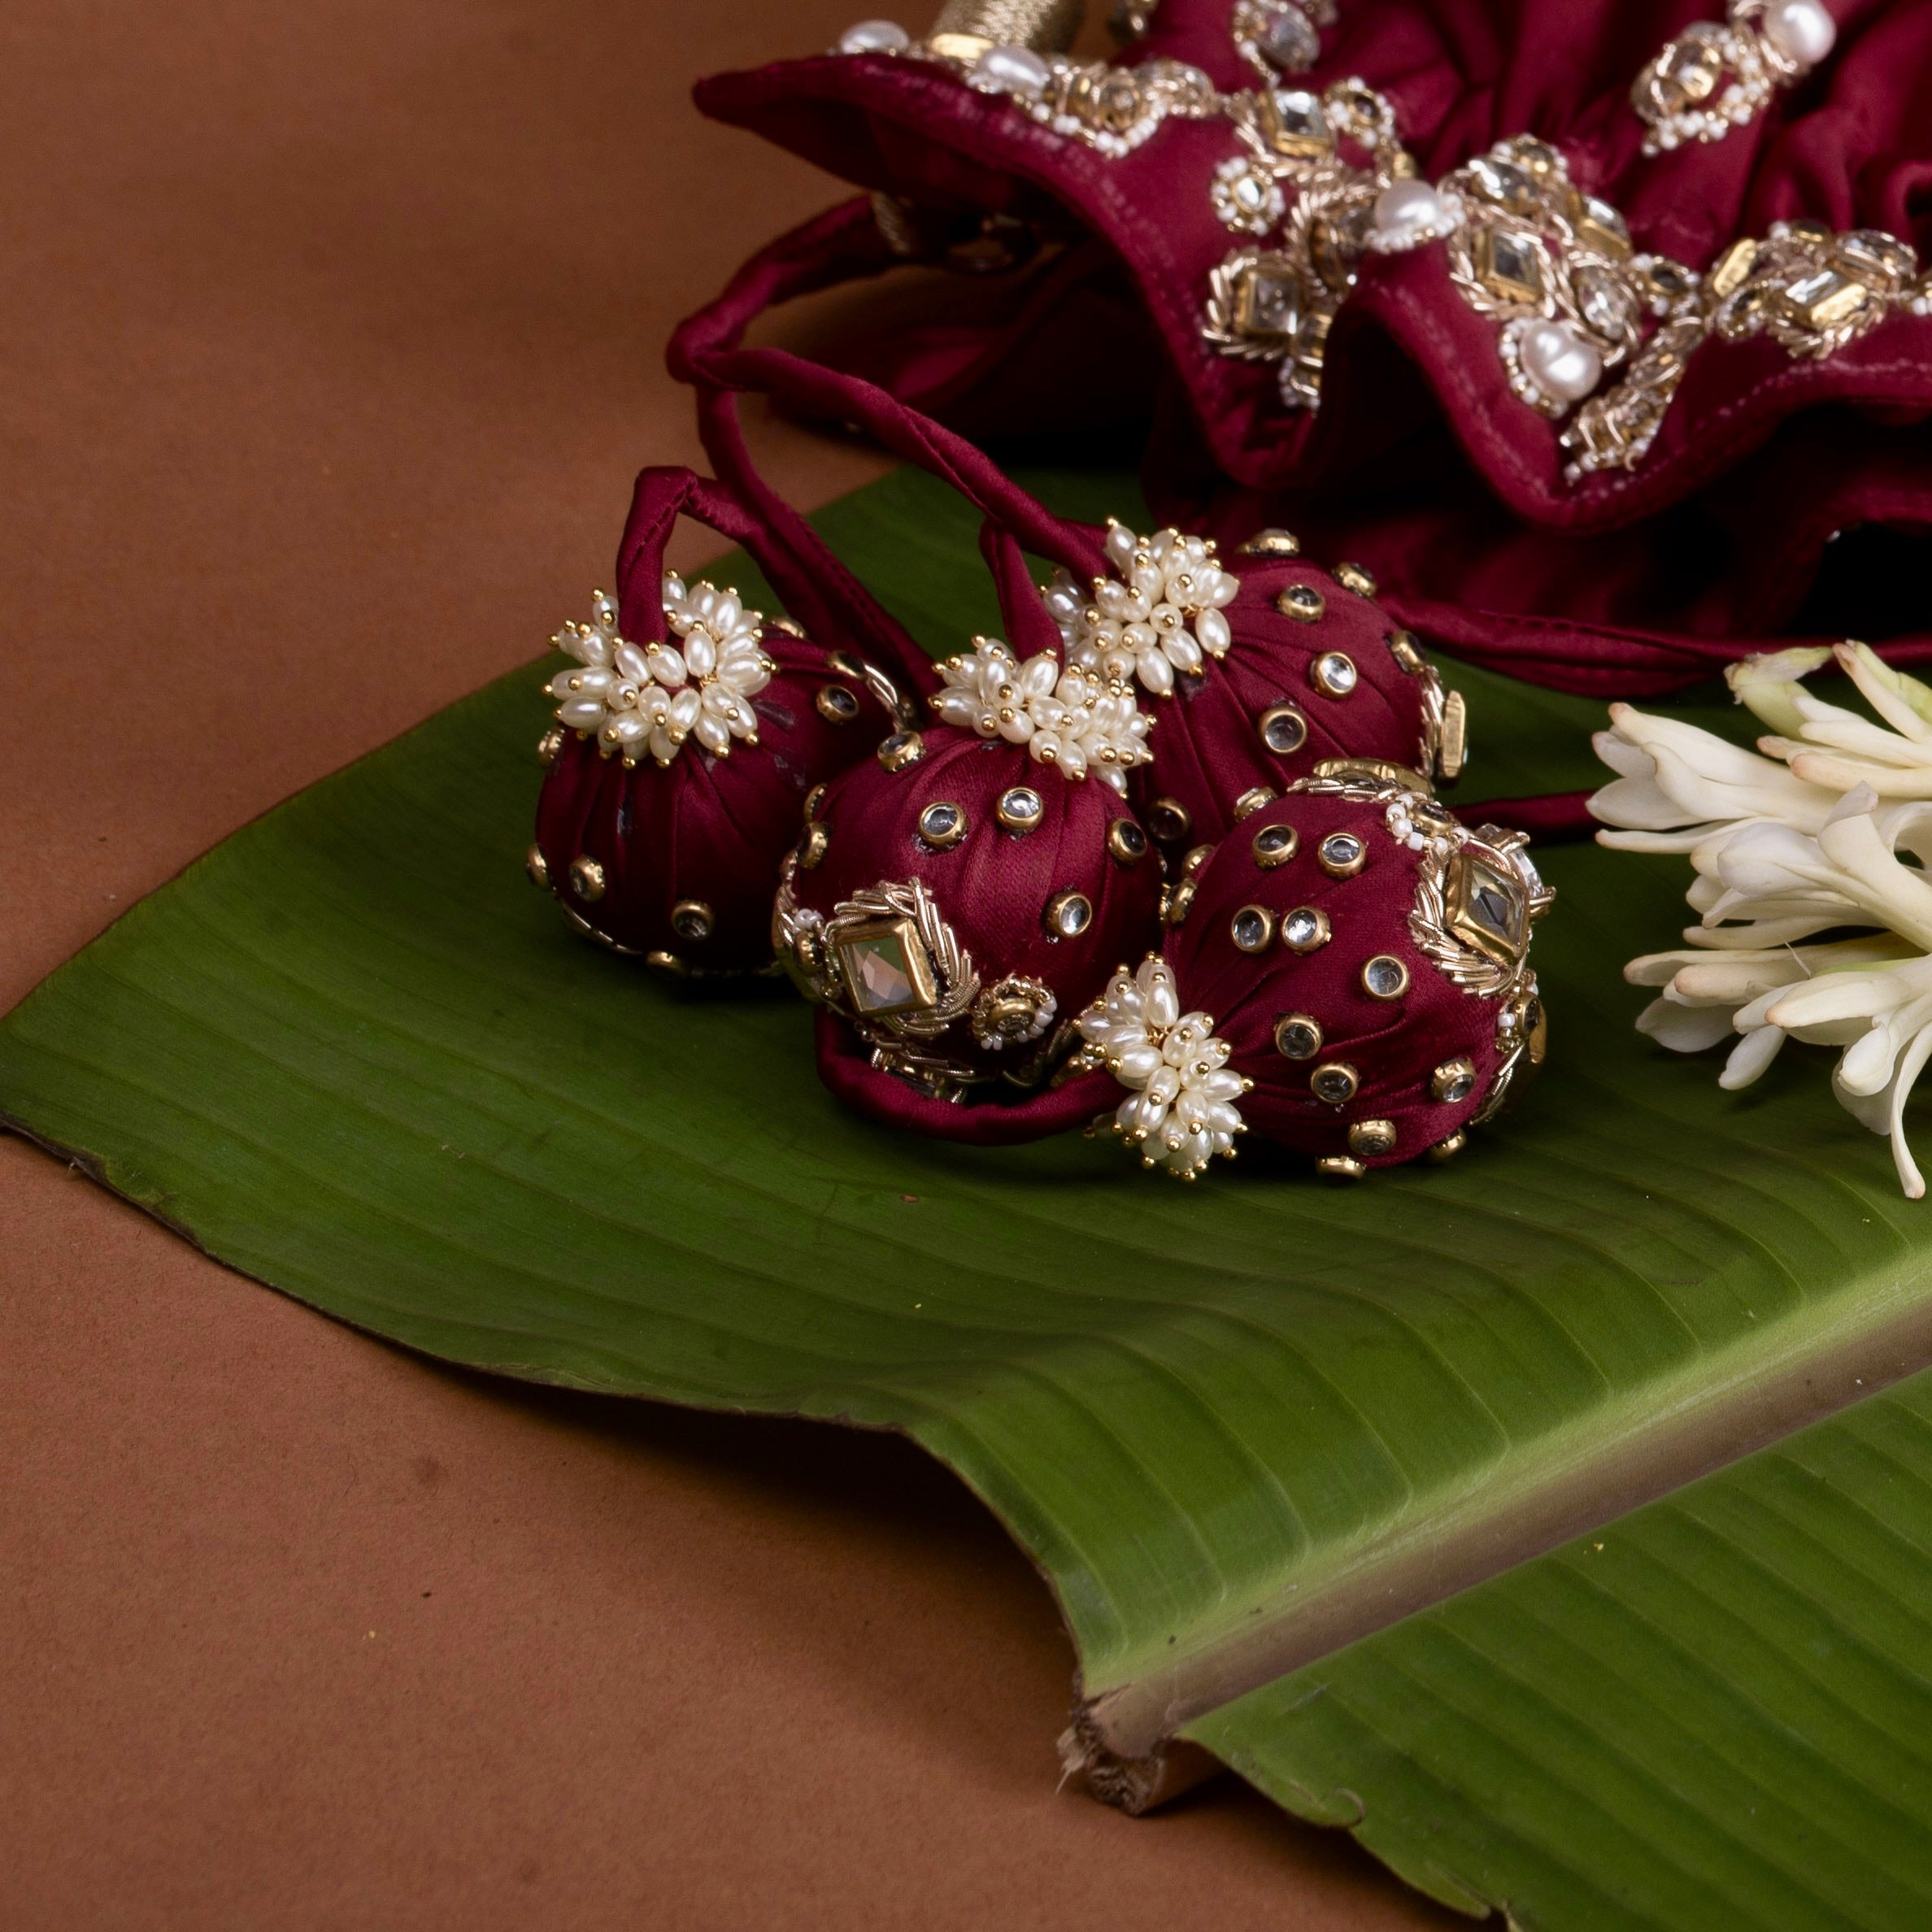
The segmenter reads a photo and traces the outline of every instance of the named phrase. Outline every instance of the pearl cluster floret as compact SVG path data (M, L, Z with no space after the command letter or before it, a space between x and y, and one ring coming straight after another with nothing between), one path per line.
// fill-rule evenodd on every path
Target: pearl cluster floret
M1173 693L1177 674L1199 672L1207 657L1220 657L1231 646L1232 633L1223 610L1238 594L1239 581L1218 564L1212 542L1168 528L1143 538L1110 519L1105 550L1117 577L1094 579L1091 599L1086 598L1068 572L1059 572L1043 594L1065 642L1068 664L1116 682L1135 679L1144 690L1160 697Z
M1125 794L1127 772L1152 757L1147 740L1152 720L1138 710L1130 688L1122 682L1107 683L1089 668L1062 665L1051 652L1042 652L1021 664L1002 642L977 637L972 652L956 655L938 666L942 687L930 700L937 714L946 724L1026 746L1034 760L1054 766L1068 779L1080 780L1091 775Z
M1235 1137L1246 1131L1235 1102L1252 1084L1226 1066L1233 1049L1213 1033L1213 1020L1203 1012L1181 1013L1172 971L1157 955L1151 955L1131 976L1124 966L1115 974L1103 997L1076 1022L1083 1039L1104 1055L1107 1067L1130 1093L1112 1116L1112 1130L1139 1151L1145 1167L1161 1167L1176 1178L1192 1181L1216 1155L1232 1158Z
M668 641L641 646L620 636L616 602L600 590L593 593L593 620L566 623L550 642L582 668L556 675L546 687L563 724L598 737L600 751L633 764L646 749L660 766L668 766L689 737L716 757L728 755L734 739L755 744L757 718L750 700L766 686L777 667L759 646L764 616L744 607L735 592L700 581L689 587L670 572L663 579L660 603L671 633L681 642L681 650Z

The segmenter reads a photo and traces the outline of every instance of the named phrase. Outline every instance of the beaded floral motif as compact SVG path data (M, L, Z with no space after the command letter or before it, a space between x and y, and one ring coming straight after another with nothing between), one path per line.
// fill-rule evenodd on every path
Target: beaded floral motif
M1632 86L1631 105L1647 125L1643 152L1651 156L1687 141L1713 142L1756 117L1779 87L1792 85L1828 53L1836 37L1835 23L1820 0L1731 0L1725 21L1695 21L1648 63Z
M1086 597L1068 572L1060 571L1042 594L1061 631L1069 664L1116 684L1132 680L1157 696L1171 694L1177 674L1199 672L1207 658L1223 655L1233 641L1225 609L1238 594L1239 581L1219 564L1212 542L1168 528L1143 538L1110 518L1105 549L1116 577L1094 579L1092 597Z
M597 736L600 751L633 765L645 750L662 766L668 766L689 737L716 757L728 756L734 740L756 743L756 715L750 701L768 684L777 666L759 646L764 616L744 607L735 592L700 581L690 586L668 572L663 579L660 602L671 634L680 641L640 646L620 636L616 602L601 591L594 592L592 620L566 623L551 640L555 647L577 659L581 668L557 674L545 688L558 703L557 717L565 726Z
M1116 972L1103 994L1076 1023L1081 1036L1130 1094L1112 1115L1112 1130L1140 1152L1144 1166L1163 1168L1177 1179L1193 1181L1216 1155L1232 1158L1235 1137L1246 1130L1235 1101L1251 1084L1227 1068L1232 1048L1213 1033L1213 1020L1204 1012L1181 1013L1172 972L1158 955L1150 955L1134 974Z
M938 666L942 687L930 701L945 723L1026 746L1034 760L1055 766L1067 779L1079 780L1091 775L1125 794L1128 771L1152 757L1146 741L1152 720L1139 711L1130 690L1120 683L1105 683L1091 668L1072 664L1064 669L1052 654L1043 652L1020 664L1004 643L980 637L971 653L959 654Z

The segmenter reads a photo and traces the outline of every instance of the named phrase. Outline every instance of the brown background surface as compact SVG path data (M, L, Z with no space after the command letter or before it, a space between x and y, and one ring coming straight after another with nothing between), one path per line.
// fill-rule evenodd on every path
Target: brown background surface
M1301 1830L1229 1779L1159 1820L1131 1823L1055 1786L1072 1656L1042 1586L952 1479L896 1442L544 1395L444 1371L347 1331L223 1271L36 1151L0 1140L0 1920L10 1927L1413 1926L1448 1924L1341 1837ZM702 124L685 98L695 72L827 44L851 4L342 0L146 8L12 0L0 20L0 1009L196 854L281 798L519 662L604 577L637 465L698 455L685 404L659 363L666 331L755 243L838 192L755 141ZM767 425L772 474L809 504L874 474L872 455Z

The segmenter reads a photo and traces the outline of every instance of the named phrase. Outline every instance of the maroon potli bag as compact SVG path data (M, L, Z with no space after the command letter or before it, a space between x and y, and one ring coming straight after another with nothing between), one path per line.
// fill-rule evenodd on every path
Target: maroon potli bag
M656 468L641 474L619 555L616 596L594 593L590 620L565 624L554 642L575 661L548 684L558 718L539 747L546 765L529 868L585 935L677 975L742 973L771 968L770 910L781 860L797 838L807 798L909 716L925 660L894 621L843 572L807 568L725 488L682 468ZM768 617L747 606L734 590L680 578L664 568L664 546L678 516L690 516L747 546L797 619Z
M932 725L899 732L825 788L784 872L772 923L780 958L820 1004L820 1067L833 1090L876 1118L970 1141L1022 1140L1087 1117L1111 1094L1112 1127L1151 1164L1190 1180L1250 1129L1345 1177L1430 1151L1452 1153L1542 1052L1542 1015L1527 958L1530 926L1549 902L1516 831L1464 828L1431 796L1432 781L1460 760L1463 720L1411 636L1377 607L1363 572L1315 568L1284 533L1262 533L1234 558L1175 529L1144 535L1057 519L968 442L870 384L781 350L742 348L743 329L764 307L823 282L823 258L781 246L751 263L724 298L677 332L672 364L695 385L712 459L798 559L827 555L818 536L756 473L734 407L739 388L856 424L959 489L980 511L1006 632L941 664ZM1026 550L1059 567L1043 587L1027 568Z
M1161 0L1121 60L1092 63L955 30L922 40L873 22L832 53L703 83L705 111L761 131L875 193L790 239L830 277L906 260L1024 259L988 314L852 346L854 365L905 399L980 429L1011 426L1010 395L1032 398L1036 429L1058 423L1050 370L1068 370L1066 420L1090 419L1102 389L1132 397L1151 357L1168 374L1145 481L1157 514L1224 542L1277 520L1373 569L1397 618L1478 661L1567 690L1633 696L1678 685L1795 630L1875 629L1902 660L1932 651L1910 546L1932 529L1932 291L1921 264L1932 150L1932 0L1736 0L1721 19L1670 0L1344 0L1333 20L1287 0Z

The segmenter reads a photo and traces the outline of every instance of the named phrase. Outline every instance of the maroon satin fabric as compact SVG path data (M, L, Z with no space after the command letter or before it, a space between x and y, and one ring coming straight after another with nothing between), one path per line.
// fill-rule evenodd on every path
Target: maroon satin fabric
M1564 482L1556 426L1509 394L1493 325L1465 307L1447 279L1439 243L1405 256L1369 256L1330 336L1322 409L1312 418L1281 404L1271 368L1216 355L1198 333L1208 270L1234 246L1208 200L1213 166L1238 148L1226 122L1171 120L1132 154L1110 159L927 62L864 56L808 58L701 83L699 105L805 154L847 179L938 207L1009 214L1083 246L996 329L865 346L865 368L902 397L976 425L1011 419L1003 393L1042 393L1041 356L1066 356L1051 316L1077 297L1100 314L1123 278L1137 297L1144 328L1094 333L1081 394L1103 370L1128 386L1155 344L1172 381L1147 470L1149 495L1162 517L1232 536L1265 520L1310 523L1323 545L1368 563L1403 622L1486 663L1565 689L1639 694L1665 690L1789 633L1834 536L1865 524L1932 533L1932 319L1895 315L1834 357L1796 361L1765 337L1700 349L1649 455L1636 468ZM1622 208L1638 243L1703 268L1727 241L1794 215L1886 228L1932 252L1932 0L1833 0L1840 40L1825 66L1724 141L1645 159L1627 89L1642 64L1686 23L1717 12L1673 0L1369 0L1343 10L1308 84L1358 74L1395 101L1405 142L1431 179L1505 135L1530 132L1562 146L1577 179ZM1164 0L1141 52L1188 59L1225 89L1248 84L1228 35L1229 0ZM857 204L816 241L856 273L888 265ZM1891 656L1932 653L1932 625L1908 620Z

